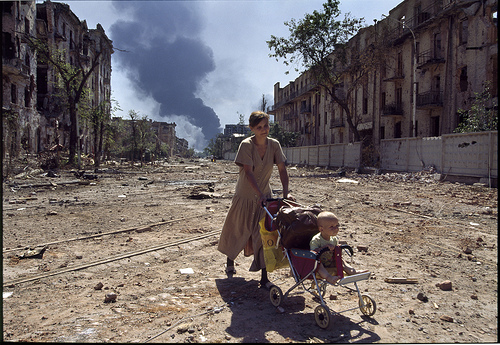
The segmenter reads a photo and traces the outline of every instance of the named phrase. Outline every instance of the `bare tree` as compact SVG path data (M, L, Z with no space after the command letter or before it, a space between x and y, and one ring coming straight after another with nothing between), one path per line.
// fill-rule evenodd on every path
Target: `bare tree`
M75 164L78 141L78 113L77 106L82 98L85 90L87 81L99 64L99 59L101 55L100 51L95 54L87 63L81 58L81 54L76 54L75 64L73 65L67 62L65 58L66 54L65 50L58 50L53 47L47 42L38 38L26 37L27 41L31 48L36 50L40 62L51 65L57 73L59 83L62 91L64 104L67 108L69 113L70 123L69 160L68 164Z
M260 109L261 111L266 112L268 101L265 96L265 94L262 94L261 104Z

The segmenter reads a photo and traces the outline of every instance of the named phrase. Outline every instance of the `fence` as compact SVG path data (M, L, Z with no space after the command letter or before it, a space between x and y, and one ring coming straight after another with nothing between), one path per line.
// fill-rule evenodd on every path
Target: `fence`
M387 139L381 140L380 149L380 169L388 171L411 172L418 172L432 165L438 173L453 176L461 176L481 178L498 178L497 152L498 144L498 131L492 131L486 132L455 134L448 134L437 137ZM288 164L294 164L325 167L336 167L357 168L361 166L362 146L360 142L345 144L337 144L283 148ZM224 159L234 160L235 152L224 153Z

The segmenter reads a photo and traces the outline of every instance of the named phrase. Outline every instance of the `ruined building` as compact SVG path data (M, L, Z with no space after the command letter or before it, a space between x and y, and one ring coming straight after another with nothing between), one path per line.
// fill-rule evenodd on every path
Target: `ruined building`
M409 137L426 137L452 133L460 121L458 109L469 109L476 93L483 91L485 81L490 83L491 99L490 108L498 105L497 0L405 0L390 11L389 15L358 32L347 44L353 56L375 46L383 51L383 63L369 73L362 83L353 86L354 75L346 72L336 95L347 102L352 115L353 123L365 144L379 146L382 139ZM305 72L283 88L276 82L274 89L274 105L270 111L281 126L288 131L300 132L299 146L354 142L355 138L344 112L325 91L317 86L310 72Z
M86 83L88 94L86 101L88 108L94 111L98 109L109 118L110 112L111 82L111 55L113 51L112 42L107 37L102 27L98 24L96 29L88 29L85 21L80 21L67 4L48 1L36 5L34 1L4 1L2 5L2 75L3 89L2 110L3 118L4 158L6 152L14 156L19 154L21 146L29 153L37 153L58 145L68 147L71 122L69 116L68 107L64 104L56 71L51 64L44 64L28 43L36 39L46 42L54 51L62 52L67 64L74 66L83 65L85 71L90 71L91 62L96 59L97 63ZM82 153L95 154L97 150L94 139L100 133L93 133L93 128L88 119L82 119L78 126L78 144Z
M5 152L12 152L14 156L18 155L23 147L31 152L38 152L41 146L40 131L40 116L37 111L36 77L37 71L36 54L26 45L25 35L36 36L35 24L36 20L36 6L34 1L1 1L2 13L2 96L3 158L5 158Z
M169 149L169 156L173 156L178 150L177 146L177 142L175 133L175 129L176 125L175 122L171 123L165 122L151 121L152 128L155 133L157 141L157 144L165 143ZM187 142L186 145L187 147Z

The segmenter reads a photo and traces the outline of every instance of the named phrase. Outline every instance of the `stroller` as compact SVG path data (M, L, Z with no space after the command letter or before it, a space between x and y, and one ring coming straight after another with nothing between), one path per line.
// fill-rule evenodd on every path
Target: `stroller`
M268 199L268 205L263 207L268 215L261 221L261 227L260 231L263 243L267 271L270 272L277 268L289 267L296 283L283 294L281 288L273 284L270 289L270 300L275 307L279 307L290 293L298 286L302 286L304 290L312 294L321 303L315 309L314 314L317 325L322 328L327 328L330 323L330 316L359 308L364 316L373 316L376 311L376 302L369 296L361 293L356 282L369 279L371 272L367 272L344 277L342 265L342 251L352 258L353 252L351 247L345 244L337 246L334 251L323 250L319 253L309 250L309 242L313 235L318 232L315 217L321 210L318 206L306 207L286 199L280 198L278 199ZM341 278L336 284L356 292L359 299L359 306L345 310L331 313L324 299L327 286L332 284L316 276L316 272L321 259L324 254L330 255L337 270L337 275ZM304 210L302 217L292 222L292 218L287 218L286 213L291 214L297 208ZM286 233L292 231L295 226L295 238L291 239ZM349 284L354 284L355 289L347 286ZM297 229L297 222L302 224Z

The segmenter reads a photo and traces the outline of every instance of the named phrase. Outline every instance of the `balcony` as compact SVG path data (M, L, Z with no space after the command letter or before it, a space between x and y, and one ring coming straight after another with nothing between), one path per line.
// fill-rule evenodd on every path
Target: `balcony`
M445 60L442 55L442 51L440 50L436 50L434 51L431 49L428 50L423 52L418 55L417 62L417 68L419 69L436 64L444 63L446 61Z
M331 119L331 121L330 128L334 128L345 127L344 120L342 119Z
M411 37L411 30L415 31L421 27L430 23L432 19L438 15L443 9L442 0L438 0L433 2L428 6L420 10L417 14L412 17L407 17L404 21L405 25L400 24L395 28L389 32L388 38L393 41L393 45L398 45L404 42L406 38ZM399 21L399 18L393 18L394 20Z
M430 92L420 93L418 94L416 99L416 103L417 107L422 108L427 108L442 107L443 105L443 92L441 91L428 91Z
M300 110L300 114L304 114L309 115L311 114L311 105L305 105L301 106Z
M66 36L63 35L57 32L55 32L54 35L54 39L57 41L67 41L67 40Z
M399 74L397 73L391 77L383 79L382 81L385 82L393 82L398 80L402 80L406 77L405 76L404 74Z
M297 115L293 112L288 112L284 114L284 116L283 120L287 121L297 118Z
M401 103L393 103L389 104L386 104L382 109L382 116L402 116L404 115L403 108Z
M2 57L2 63L3 73L13 75L25 78L28 78L30 73L30 68L28 65L24 64L22 60L18 58L7 59L7 58Z
M270 107L270 111L274 111L288 103L292 102L295 98L299 97L304 94L311 91L317 87L317 83L310 83L305 85L305 86L290 93L291 94L287 97L283 97L281 100Z

